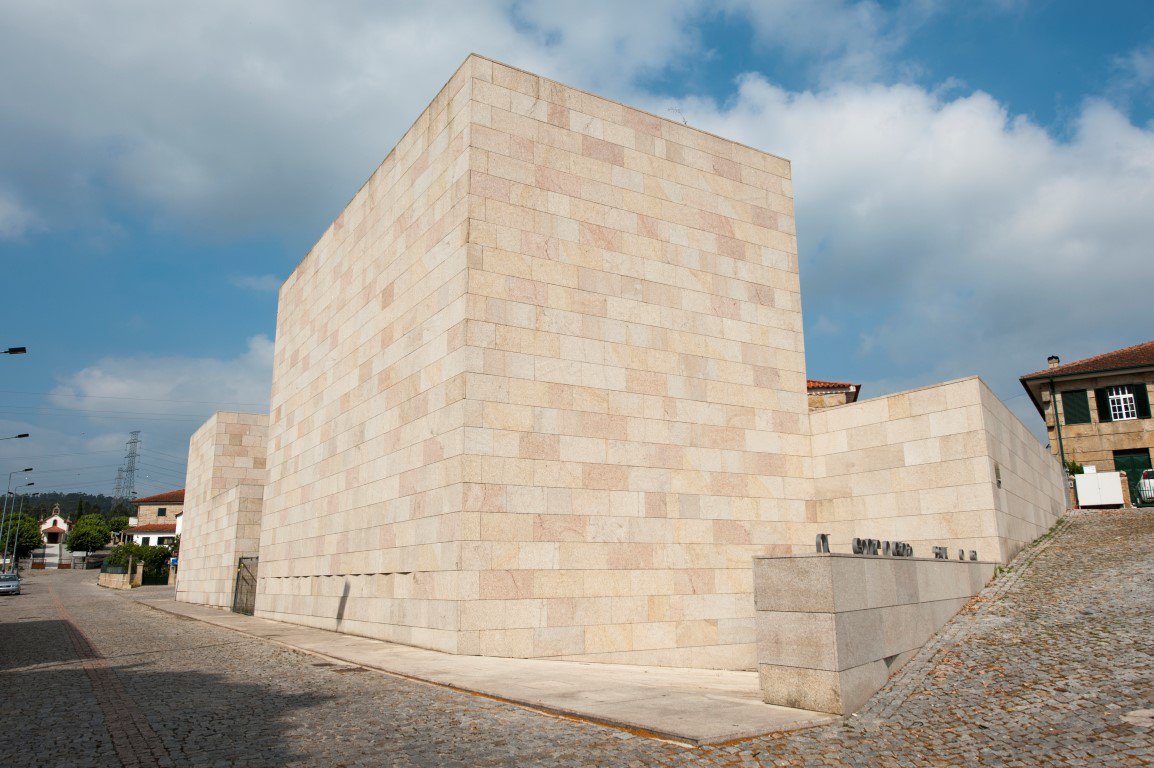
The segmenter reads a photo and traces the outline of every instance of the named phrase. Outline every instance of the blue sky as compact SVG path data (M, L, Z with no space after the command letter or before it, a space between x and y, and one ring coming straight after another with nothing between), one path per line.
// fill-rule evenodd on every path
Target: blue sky
M1048 353L1073 359L1152 338L1151 253L1154 240L1154 6L1141 2L1084 3L993 0L953 4L931 0L889 3L830 0L453 3L112 2L49 2L0 6L0 68L10 75L0 85L0 256L4 264L3 345L27 345L30 355L1 359L0 432L32 432L29 440L0 442L0 468L36 465L36 488L110 491L129 430L144 432L141 495L181 486L188 435L213 409L261 409L267 400L278 285L469 51L478 52L790 158L793 163L810 376L862 382L867 397L978 372L1036 430L1041 430L1016 377L1042 367Z

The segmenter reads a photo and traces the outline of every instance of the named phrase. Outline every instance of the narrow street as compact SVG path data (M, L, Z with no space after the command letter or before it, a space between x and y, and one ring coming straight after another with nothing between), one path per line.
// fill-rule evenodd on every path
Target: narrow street
M719 747L691 749L337 663L151 609L127 595L96 587L94 572L38 572L28 579L23 596L0 598L0 685L6 707L0 739L0 766L386 766L913 765L1049 765L1140 766L1154 763L1154 711L1154 512L1074 515L1055 535L1026 553L930 644L859 716L835 725Z

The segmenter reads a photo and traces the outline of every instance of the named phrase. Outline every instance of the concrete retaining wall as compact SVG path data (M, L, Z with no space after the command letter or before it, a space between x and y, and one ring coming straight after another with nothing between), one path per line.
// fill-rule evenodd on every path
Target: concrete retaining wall
M833 554L818 554L787 557L754 557L758 668L764 699L767 703L847 715L862 706L895 672L991 578L997 564L989 562L876 557Z

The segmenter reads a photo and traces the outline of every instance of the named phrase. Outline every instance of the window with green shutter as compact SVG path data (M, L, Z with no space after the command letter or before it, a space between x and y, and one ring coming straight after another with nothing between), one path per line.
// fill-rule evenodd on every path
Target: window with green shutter
M1148 393L1146 384L1144 382L1133 385L1137 415L1138 419L1147 419L1151 418L1151 411Z
M1061 393L1061 399L1065 425L1091 423L1091 415L1089 406L1087 390L1070 390Z
M1113 420L1111 414L1108 391L1106 388L1099 388L1094 390L1099 423L1108 423Z

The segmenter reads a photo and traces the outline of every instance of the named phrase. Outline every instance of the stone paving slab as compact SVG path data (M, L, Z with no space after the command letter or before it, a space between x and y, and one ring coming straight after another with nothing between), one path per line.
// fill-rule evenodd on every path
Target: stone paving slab
M168 588L149 593L134 589L131 599L162 611L219 626L306 652L387 673L481 695L540 710L692 745L711 745L832 723L840 718L828 714L765 704L761 699L757 673L454 655L237 614L216 608L174 601Z

